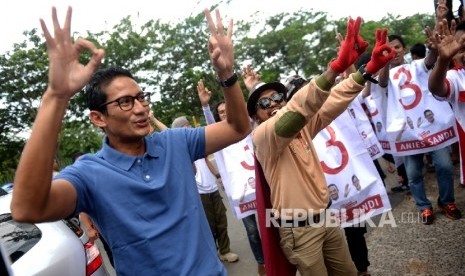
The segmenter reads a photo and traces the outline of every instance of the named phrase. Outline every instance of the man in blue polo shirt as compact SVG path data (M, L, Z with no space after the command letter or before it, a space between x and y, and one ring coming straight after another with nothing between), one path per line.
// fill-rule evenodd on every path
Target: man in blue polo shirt
M191 163L196 160L243 139L251 130L241 90L233 70L232 21L225 35L220 20L215 25L207 9L205 13L211 33L208 46L212 63L222 87L228 108L228 120L201 128L167 130L150 136L149 101L150 93L144 93L127 70L115 67L95 72L104 55L103 50L98 48L91 42L81 38L73 42L70 35L71 7L68 11L63 28L59 25L55 7L52 12L54 38L49 32L43 20L41 21L50 60L49 83L42 100L29 141L24 149L15 177L15 189L11 206L13 219L23 222L37 222L58 220L84 211L90 216L110 245L118 275L226 275L225 269L219 260L197 190ZM89 119L106 133L102 149L95 154L86 154L51 180L53 158L57 145L57 139L69 100L85 86L87 103L90 110ZM80 53L85 50L91 51L92 59L84 66L79 63ZM217 10L216 17L221 18Z

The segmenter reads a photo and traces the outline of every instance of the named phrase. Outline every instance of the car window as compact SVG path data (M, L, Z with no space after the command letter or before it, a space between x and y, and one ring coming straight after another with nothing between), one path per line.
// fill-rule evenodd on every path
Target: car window
M1 241L0 242L0 275L3 275L8 276L13 275L12 271L11 270L10 261L8 257L7 256L6 251Z
M28 223L18 223L12 219L11 213L0 214L0 238L6 251L7 255L9 255L12 263L13 263L17 260L33 247L34 245L38 243L42 236L42 232L36 225Z

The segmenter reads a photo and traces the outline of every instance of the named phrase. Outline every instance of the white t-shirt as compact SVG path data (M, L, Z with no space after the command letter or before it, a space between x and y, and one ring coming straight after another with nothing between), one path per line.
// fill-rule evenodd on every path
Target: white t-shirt
M465 68L454 68L447 72L446 82L448 86L448 92L446 98L441 98L436 96L437 99L442 100L447 99L451 104L456 118L462 128L465 128Z
M198 190L200 194L205 194L212 193L218 190L217 180L215 176L216 175L213 175L208 167L204 158L195 161L194 164L196 168L196 173L195 177L197 185Z

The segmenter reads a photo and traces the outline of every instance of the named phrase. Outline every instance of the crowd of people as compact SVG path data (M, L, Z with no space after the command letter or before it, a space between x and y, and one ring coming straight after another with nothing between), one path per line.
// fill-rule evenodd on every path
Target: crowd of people
M143 91L130 72L120 67L99 68L105 52L83 37L73 41L70 30L72 9L68 9L63 27L59 24L56 8L52 9L53 32L41 21L49 58L49 81L30 137L23 151L14 180L15 189L11 206L12 215L16 221L33 222L51 221L79 215L93 238L103 237L117 275L227 275L223 262L237 262L240 256L231 251L227 225L226 210L218 185L222 185L231 211L243 223L259 275L332 275L369 275L369 256L364 235L367 228L357 224L367 217L360 211L372 197L382 201L386 192L382 184L385 175L377 161L380 156L392 163L399 174L399 187L393 187L394 192L410 191L426 225L434 223L433 205L425 195L423 170L426 156L430 157L436 173L439 190L437 206L450 220L461 219L454 197L454 166L450 151L452 144L464 142L465 107L462 92L465 85L465 22L447 22L445 0L439 0L436 12L437 22L434 29L426 28L426 41L411 47L412 62L405 61L406 46L400 34L388 34L388 29L376 29L373 52L365 53L369 43L359 34L362 18L348 19L346 33L337 37L337 53L323 73L313 78L292 76L285 81L261 82L259 73L247 65L239 76L234 70L233 22L224 28L219 11L215 10L215 21L207 8L205 15L210 34L207 47L211 63L225 98L210 108L211 91L199 79L197 91L207 125L193 128L185 116L174 119L170 129L152 115L149 99L150 94ZM106 134L99 152L84 154L59 172L53 173L57 139L69 100L84 87L90 122ZM335 224L329 223L327 215L335 209L344 212ZM93 56L87 64L81 64L79 57L85 49ZM333 124L341 115L349 120L339 129ZM245 102L239 80L240 76L249 93ZM356 132L346 143L339 132ZM363 155L374 162L365 163L356 161Z

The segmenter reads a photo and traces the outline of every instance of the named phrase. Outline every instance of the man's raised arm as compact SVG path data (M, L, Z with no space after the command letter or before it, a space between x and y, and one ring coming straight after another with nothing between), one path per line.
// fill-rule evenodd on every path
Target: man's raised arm
M232 41L233 23L231 19L226 34L222 24L221 17L219 11L215 9L216 19L216 26L213 21L210 12L206 8L205 14L209 29L211 34L209 39L208 48L211 61L223 90L225 101L227 119L223 121L206 127L206 155L215 152L229 145L238 142L251 132L251 124L250 124L244 98L234 70L234 51Z
M451 21L451 28L449 29L446 18L440 22L436 28L435 37L432 41L438 52L438 58L436 63L432 70L428 80L428 89L435 95L441 97L446 97L448 93L448 88L445 82L449 65L452 61L453 57L461 50L465 49L465 34L458 38L455 37L455 21Z
M104 55L104 51L95 47L91 42L80 38L74 43L71 38L71 19L72 11L69 6L63 28L60 26L57 15L55 6L52 10L53 28L53 37L42 19L40 21L46 42L49 59L49 83L44 95L28 141L25 146L15 176L13 197L11 205L12 216L15 220L34 222L56 220L70 215L76 206L76 192L72 184L63 180L56 181L51 186L53 160L56 153L58 135L61 129L62 122L70 99L83 88L99 65ZM80 53L85 50L92 52L92 57L87 65L79 64Z

